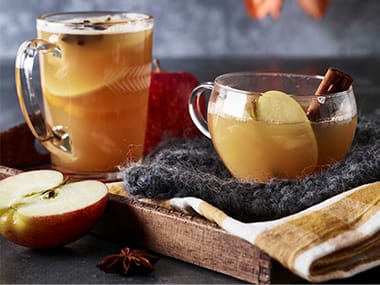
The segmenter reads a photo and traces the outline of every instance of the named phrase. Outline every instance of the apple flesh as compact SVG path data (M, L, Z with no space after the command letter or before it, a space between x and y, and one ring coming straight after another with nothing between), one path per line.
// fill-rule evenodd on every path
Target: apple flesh
M272 122L287 123L293 123L310 122L305 112L301 106L297 101L287 94L281 91L274 90L270 90L263 93L258 99L256 103L256 119L260 121Z
M287 178L294 178L298 177L302 174L308 175L313 173L318 161L318 144L311 124L304 110L299 103L291 96L283 92L275 90L270 90L262 94L252 106L254 107L250 114L253 114L252 118L260 122L264 122L260 135L264 138L268 146L272 146L271 151L271 156L276 158L273 165L268 168L267 173L277 172L272 174L273 176L278 175Z
M34 170L12 176L0 181L0 234L14 243L31 248L46 248L62 246L76 240L90 230L100 218L104 212L108 199L108 190L105 184L99 181L93 180L66 183L61 172L50 170Z
M164 139L170 137L183 138L181 137L191 138L200 135L200 133L193 123L188 113L188 106L189 98L193 89L199 84L198 80L191 73L185 72L167 72L160 70L159 64L156 60L156 69L152 72L149 96L147 128L145 139L144 154L148 153Z

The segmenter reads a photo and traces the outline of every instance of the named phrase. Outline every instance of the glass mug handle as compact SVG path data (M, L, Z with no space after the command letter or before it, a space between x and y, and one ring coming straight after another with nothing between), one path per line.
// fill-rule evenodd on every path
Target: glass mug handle
M29 128L33 134L49 151L54 152L58 149L70 153L71 151L71 141L68 133L64 131L62 126L59 125L50 127L46 124L37 97L32 76L35 57L40 53L51 53L57 57L61 57L61 52L57 46L47 41L40 39L33 39L23 43L18 50L16 60L16 74L15 74L18 99L22 113Z
M192 120L195 125L199 130L202 134L211 139L211 136L209 131L208 126L207 120L202 113L201 108L199 102L199 96L206 90L212 90L214 86L214 82L206 82L201 84L194 89L193 90L189 100L189 113Z

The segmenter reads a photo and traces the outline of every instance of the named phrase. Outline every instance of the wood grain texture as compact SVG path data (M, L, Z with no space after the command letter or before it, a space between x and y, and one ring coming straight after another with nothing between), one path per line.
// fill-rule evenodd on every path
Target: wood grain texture
M1 180L10 176L15 175L22 172L22 171L12 168L0 165L0 180Z
M108 239L126 244L140 247L202 267L234 277L238 279L258 284L269 284L271 277L271 260L269 256L251 244L222 230L216 225L199 216L194 216L137 201L133 198L110 194L109 203L105 215L92 232Z

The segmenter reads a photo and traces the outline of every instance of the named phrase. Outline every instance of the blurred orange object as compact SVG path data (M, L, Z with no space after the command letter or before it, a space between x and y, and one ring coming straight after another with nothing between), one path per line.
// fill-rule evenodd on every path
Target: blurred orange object
M283 0L244 0L247 12L249 16L255 19L261 19L265 17L270 13L273 19L278 19L281 13L282 6L283 4ZM329 0L297 0L298 4L302 9L306 13L312 17L317 20L321 19L324 15L327 9L329 4Z
M265 17L269 14L271 14L273 19L278 19L280 15L283 0L245 0L245 3L248 14L252 17L256 19L261 19Z
M327 9L329 4L329 0L298 0L298 3L301 8L308 14L314 18L318 20L322 18L324 15Z

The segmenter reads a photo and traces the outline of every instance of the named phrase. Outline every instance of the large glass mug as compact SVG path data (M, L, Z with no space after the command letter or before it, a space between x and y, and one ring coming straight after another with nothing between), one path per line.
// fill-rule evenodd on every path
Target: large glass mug
M144 14L120 12L74 12L68 13L45 14L37 18L37 28L38 38L27 41L20 46L16 60L16 84L21 110L30 129L34 135L50 151L52 166L76 177L94 177L108 180L116 178L119 167L124 164L138 160L142 157L147 117L147 109L151 71L152 49L153 17ZM39 60L43 106L43 112L37 98L32 76L33 65L38 54Z
M225 165L236 179L246 182L267 182L274 178L296 179L315 173L344 158L350 148L356 130L357 116L356 104L352 85L347 91L325 95L314 95L323 78L322 76L304 75L277 73L262 73L244 72L226 74L219 76L212 82L203 83L194 89L189 104L189 112L194 123L203 134L211 139L218 154ZM207 90L211 92L208 104L207 118L204 117L197 99ZM307 113L311 106L317 106L319 114L318 118L309 119Z

